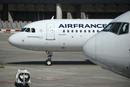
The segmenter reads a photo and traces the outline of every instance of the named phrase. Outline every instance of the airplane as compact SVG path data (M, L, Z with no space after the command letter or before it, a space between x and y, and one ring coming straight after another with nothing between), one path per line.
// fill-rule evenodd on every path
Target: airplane
M112 19L51 19L49 20L44 20L33 22L24 26L21 30L21 32L14 34L13 35L9 37L9 43L16 47L28 50L39 51L45 51L47 55L48 59L46 60L46 64L48 65L52 65L52 63L51 59L53 55L53 52L62 52L67 51L78 52L82 51L82 46L85 44L86 40L87 40L98 32L102 30Z
M104 68L109 70L126 77L129 78L130 78L130 11L127 12L121 15L116 18L111 22L99 33L95 35L88 40L83 47L84 54L86 55L89 60L99 65Z

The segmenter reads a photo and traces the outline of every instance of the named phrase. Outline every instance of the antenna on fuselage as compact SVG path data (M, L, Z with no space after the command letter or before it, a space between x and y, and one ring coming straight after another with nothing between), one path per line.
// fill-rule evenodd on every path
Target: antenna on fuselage
M54 19L54 16L52 16L51 20Z

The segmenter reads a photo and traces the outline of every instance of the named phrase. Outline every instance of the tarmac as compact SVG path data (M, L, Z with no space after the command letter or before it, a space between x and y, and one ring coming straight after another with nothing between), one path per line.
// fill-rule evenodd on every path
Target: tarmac
M18 69L27 69L31 74L31 83L30 87L130 87L130 79L128 79L122 76L116 74L107 70L102 69L100 66L91 64L88 62L86 62L86 58L87 59L83 54L82 52L60 52L54 53L53 61L53 65L51 66L46 66L44 63L46 59L46 56L44 52L38 52L25 50L13 47L8 42L8 37L12 34L4 33L0 33L0 63L5 65L4 66L3 68L0 68L0 87L15 87L14 84L15 80L15 76Z

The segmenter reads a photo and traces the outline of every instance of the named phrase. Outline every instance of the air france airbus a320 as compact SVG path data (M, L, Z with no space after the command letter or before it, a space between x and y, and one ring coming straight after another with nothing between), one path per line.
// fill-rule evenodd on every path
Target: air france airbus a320
M102 30L111 20L112 19L52 19L50 20L44 20L33 22L29 24L28 24L22 28L22 32L17 33L9 37L9 44L10 42L13 46L24 49L36 51L45 51L47 54L48 58L46 61L47 65L51 65L52 64L51 60L52 56L52 52L72 51L74 52L78 51L82 51L82 48L85 43L87 40L98 32Z

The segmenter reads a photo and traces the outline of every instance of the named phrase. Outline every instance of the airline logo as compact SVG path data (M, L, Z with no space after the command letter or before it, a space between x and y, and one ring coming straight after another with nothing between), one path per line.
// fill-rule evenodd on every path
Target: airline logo
M60 24L58 28L103 28L108 24Z

